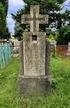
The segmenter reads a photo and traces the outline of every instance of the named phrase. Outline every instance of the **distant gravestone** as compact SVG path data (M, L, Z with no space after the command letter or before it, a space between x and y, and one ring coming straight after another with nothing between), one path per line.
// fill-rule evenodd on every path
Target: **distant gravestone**
M53 47L54 46L57 44L56 40L51 40L50 43Z
M30 24L30 32L24 32L23 35L23 41L21 42L20 49L21 65L21 69L18 82L19 82L19 87L22 93L23 92L25 94L30 94L30 92L34 94L35 92L35 94L46 93L47 89L49 88L50 82L49 65L50 48L48 43L46 39L46 33L44 32L39 32L39 24L44 24L48 23L48 15L39 15L39 6L37 5L32 5L30 8L30 15L22 15L21 22L24 24Z
M9 40L13 47L13 53L15 54L19 53L20 41L19 42L16 38L12 37L11 38L10 40Z
M70 57L70 41L68 44L68 48L67 55L69 55Z
M56 48L57 44L56 40L51 40L50 43L52 51L52 56L55 57L56 57Z

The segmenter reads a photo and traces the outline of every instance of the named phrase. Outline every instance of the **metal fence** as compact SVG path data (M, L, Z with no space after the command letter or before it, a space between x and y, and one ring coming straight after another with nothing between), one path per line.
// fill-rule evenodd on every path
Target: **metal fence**
M6 66L9 62L11 58L12 54L12 48L9 43L3 43L5 44L0 43L0 69Z
M20 54L19 53L19 46L16 46L16 48L12 47L9 43L0 43L0 69L6 66L9 62L12 56L12 54ZM64 57L69 56L70 56L70 48L68 51L68 45L56 45L56 48L55 46L51 46L51 52L54 52L55 55L55 53L59 56L66 56ZM16 52L17 53L15 53L15 52Z

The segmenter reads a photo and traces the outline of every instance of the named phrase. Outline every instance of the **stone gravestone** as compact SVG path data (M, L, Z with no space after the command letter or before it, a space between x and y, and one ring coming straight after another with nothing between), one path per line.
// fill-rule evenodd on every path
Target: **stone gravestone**
M20 49L21 65L21 69L18 81L19 83L19 85L20 91L24 93L25 94L31 94L29 93L37 94L41 94L46 93L47 89L48 90L50 83L49 65L50 48L46 38L46 33L44 32L39 32L39 24L44 24L48 23L48 15L40 15L39 12L39 6L37 5L31 5L30 10L30 15L22 15L22 16L21 20L22 24L30 24L30 32L24 32L23 35L23 41L21 42Z
M70 41L68 44L68 48L67 55L70 56Z
M55 57L56 57L57 43L56 40L51 40L50 43L52 51L52 56Z
M12 37L11 38L10 40L9 40L12 45L13 43L12 47L13 45L13 52L14 54L18 54L19 53L20 41L19 42L16 38Z

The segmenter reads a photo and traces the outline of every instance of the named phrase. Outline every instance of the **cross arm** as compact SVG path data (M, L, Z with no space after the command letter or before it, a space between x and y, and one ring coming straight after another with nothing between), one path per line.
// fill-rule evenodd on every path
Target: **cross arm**
M30 24L30 15L22 15L21 18L21 23L24 24Z
M48 22L48 17L50 16L46 15L39 15L39 23L42 24L47 24Z

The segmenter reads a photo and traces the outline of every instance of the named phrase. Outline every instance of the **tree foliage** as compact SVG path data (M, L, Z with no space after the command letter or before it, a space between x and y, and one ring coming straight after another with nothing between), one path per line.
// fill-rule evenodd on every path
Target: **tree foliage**
M4 12L5 10L5 16L7 14L8 2L8 0L0 0L0 4L1 2L5 9Z
M64 26L66 27L62 27L59 31L59 34L57 40L57 44L62 45L67 45L68 43L69 41L70 43L70 26Z
M6 17L5 4L4 6L3 1L1 2L0 0L0 38L8 38L10 35L6 26Z
M18 11L16 15L17 16L13 15L14 19L16 19L16 24L15 33L17 38L20 34L21 37L23 30L24 32L24 27L25 29L26 25L23 26L21 23L21 15L24 14L28 14L26 13L30 14L29 13L30 8L29 10L31 4L32 5L40 5L41 9L40 7L40 13L43 14L49 14L50 11L54 11L53 12L56 10L59 10L59 5L57 1L55 0L51 1L53 0L25 0L23 1L27 4L24 9L19 12ZM45 27L43 25L42 27L43 31ZM49 23L48 22L48 24L49 24ZM20 26L17 26L18 25Z
M68 12L67 12L63 14L57 13L56 11L60 10L60 4L63 3L64 0L25 0L23 1L27 4L24 9L19 12L18 11L16 15L17 16L13 15L14 19L16 19L16 23L15 34L16 37L22 36L22 34L26 27L30 27L25 25L23 26L21 23L21 15L24 14L29 14L29 9L30 11L29 7L30 9L30 5L40 5L41 9L40 7L40 13L43 14L48 14L49 16L48 26L47 24L46 26L48 29L50 24L51 26L52 23L56 23L57 22L56 28L57 30L61 30L63 24L64 27L65 25L64 26L65 22L65 21L69 21L70 17L70 13ZM42 30L46 30L44 28L46 27L44 26L42 24ZM60 32L59 34L61 35Z
M64 2L66 0L57 0L60 4Z
M43 9L44 7L44 11L54 10L58 10L59 8L58 9L58 4L57 0L24 0L25 3L29 5L40 5Z
M6 24L5 22L6 18L5 20L4 8L1 2L0 4L0 35L4 33L6 28L5 29Z

